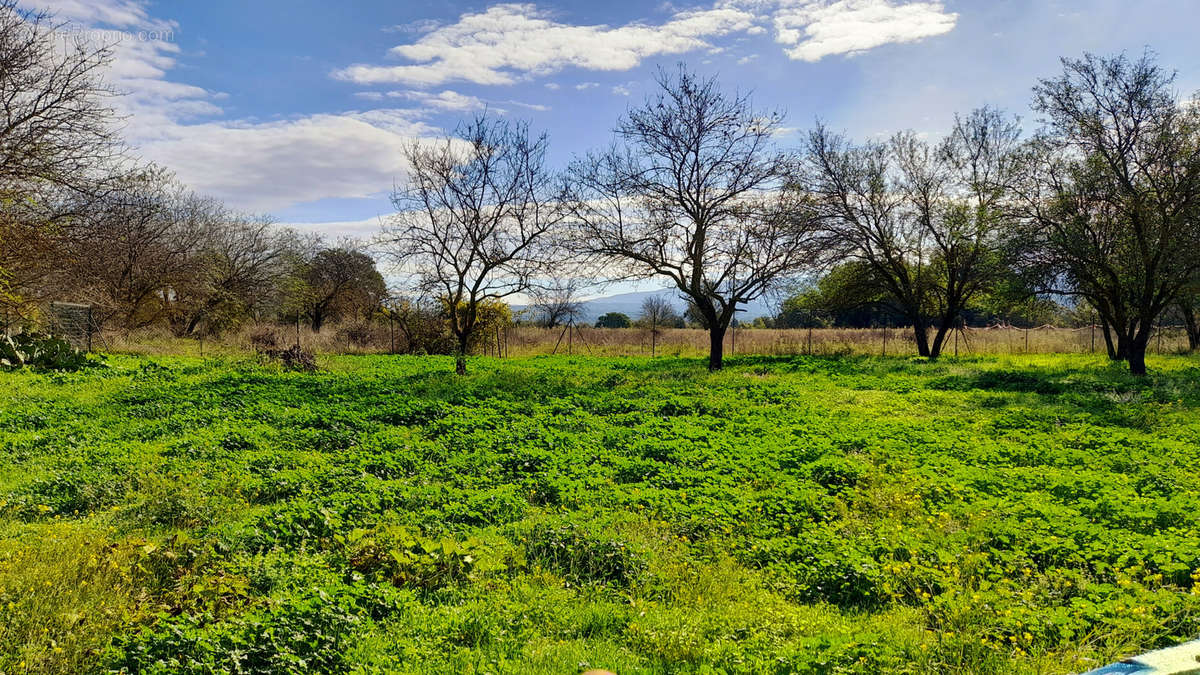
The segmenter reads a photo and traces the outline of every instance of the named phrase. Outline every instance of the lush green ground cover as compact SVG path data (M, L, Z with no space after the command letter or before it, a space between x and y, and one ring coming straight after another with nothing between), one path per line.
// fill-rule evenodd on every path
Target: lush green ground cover
M589 666L638 672L1073 672L1136 649L1167 644L1200 634L1200 362L1182 357L1153 359L1154 376L1140 383L1097 358L1059 356L927 364L898 359L735 358L725 372L709 376L696 360L541 358L512 361L475 360L468 378L453 377L447 358L334 357L319 374L287 373L248 362L110 357L110 368L60 375L17 372L0 377L0 671L315 672L571 673Z

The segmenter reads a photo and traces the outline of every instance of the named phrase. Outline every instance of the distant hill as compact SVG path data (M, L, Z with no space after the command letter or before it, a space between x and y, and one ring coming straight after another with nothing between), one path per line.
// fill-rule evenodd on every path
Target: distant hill
M655 296L665 298L682 315L686 309L686 303L681 299L677 290L667 289L624 293L592 299L582 302L583 314L579 320L580 323L593 324L601 315L611 312L618 312L626 314L632 319L636 319L640 311L642 303L646 298ZM766 301L759 300L739 308L738 321L749 321L760 316L769 316L776 313L776 308ZM514 312L523 309L527 306L513 305Z

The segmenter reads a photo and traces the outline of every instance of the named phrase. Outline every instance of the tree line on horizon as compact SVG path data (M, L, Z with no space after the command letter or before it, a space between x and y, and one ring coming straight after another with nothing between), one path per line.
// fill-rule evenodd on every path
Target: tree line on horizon
M686 69L659 70L657 93L619 118L610 143L555 170L545 162L549 139L520 121L478 115L441 140L414 141L405 148L408 178L391 196L396 210L372 242L329 241L277 227L267 217L239 213L187 189L166 170L136 161L121 141L105 75L112 50L78 41L61 48L52 42L53 18L0 1L0 183L0 307L25 321L50 299L84 300L95 305L98 324L125 329L163 324L180 336L217 333L253 319L307 323L314 332L335 321L368 321L384 312L429 349L454 353L460 374L482 331L511 318L506 301L526 295L549 326L567 320L583 283L660 279L687 301L687 321L710 333L709 370L721 369L725 334L747 302L788 295L772 325L810 325L820 321L908 326L920 356L937 359L953 332L970 320L1085 310L1099 321L1109 356L1144 375L1146 346L1164 315L1183 321L1194 349L1200 338L1200 105L1174 92L1175 75L1157 64L1154 55L1063 58L1061 74L1035 83L1032 106L1041 126L1026 138L1016 117L988 106L957 116L946 135L932 140L907 130L882 140L854 141L819 122L794 149L778 146L783 113L755 108L750 98ZM402 287L389 290L375 259L392 263ZM678 319L649 309L653 327Z
M393 195L397 213L384 225L380 249L409 272L413 287L430 297L449 298L451 331L459 341L457 370L461 372L478 304L544 288L543 280L566 268L578 278L661 279L687 300L690 315L710 333L710 371L721 368L724 337L740 306L804 279L819 278L814 288L784 303L785 310L834 310L875 305L910 327L920 356L937 359L954 330L981 307L1006 312L1067 298L1094 311L1111 358L1128 362L1130 373L1144 375L1146 346L1165 312L1184 317L1194 348L1200 266L1200 107L1173 92L1174 77L1148 53L1136 59L1090 55L1062 61L1063 73L1034 86L1033 110L1042 117L1041 129L1025 140L1017 118L987 106L956 117L949 134L932 141L906 130L886 140L855 142L819 123L796 150L781 150L774 142L783 115L754 109L747 95L722 91L715 79L698 77L685 67L658 73L658 93L619 119L611 145L578 158L562 173L545 166L547 136L531 134L527 125L477 116L439 144L412 144L407 153L413 180Z

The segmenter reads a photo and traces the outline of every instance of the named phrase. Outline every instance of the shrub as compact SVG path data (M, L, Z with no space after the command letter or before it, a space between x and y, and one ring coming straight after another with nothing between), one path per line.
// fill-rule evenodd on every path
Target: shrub
M574 523L548 524L537 526L528 536L527 553L528 559L562 575L569 581L578 585L597 584L627 587L636 581L646 569L646 563L634 553L627 541L601 537Z
M288 370L307 372L313 372L318 369L315 354L296 344L286 349L269 349L262 352L268 358L279 363Z
M360 348L365 348L377 343L377 328L369 322L357 322L341 327L337 333L337 337L342 340Z
M203 616L185 615L161 619L149 629L118 646L111 658L111 668L125 672L152 673L195 673L232 672L251 674L346 672L350 665L344 658L359 620L351 598L332 597L319 589L315 594L269 608L258 613L213 624L207 622Z
M46 370L65 371L74 371L95 364L85 353L73 347L63 339L36 333L23 333L14 337L0 336L0 368L16 369L26 367Z
M462 542L451 538L428 538L406 528L397 526L387 526L375 529L354 529L341 539L348 548L350 567L371 579L389 582L397 586L429 590L466 582L470 577L482 548L481 542L473 537Z
M279 338L273 328L264 326L256 329L250 333L249 338L250 344L256 351L263 352L277 349L279 345Z

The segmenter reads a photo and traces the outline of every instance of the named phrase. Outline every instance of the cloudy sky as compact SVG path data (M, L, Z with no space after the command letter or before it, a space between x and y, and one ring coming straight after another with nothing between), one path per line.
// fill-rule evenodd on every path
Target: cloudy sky
M490 4L432 0L358 0L350 3L308 0L23 0L25 5L52 10L76 32L118 43L112 79L120 90L126 136L142 156L171 168L189 185L231 204L332 235L374 233L379 215L389 212L388 193L405 178L401 151L408 139L441 135L481 109L521 119L549 132L554 164L605 142L622 111L646 97L657 67L682 61L704 74L717 74L727 87L751 91L758 106L786 110L788 129L804 130L819 118L860 138L910 128L936 134L959 112L987 103L1016 112L1035 125L1028 107L1031 85L1058 70L1058 56L1154 49L1164 64L1179 71L1180 90L1200 89L1200 51L1194 38L1200 3L1192 0L726 0L711 2L582 1ZM783 145L799 141L794 132L779 137Z

